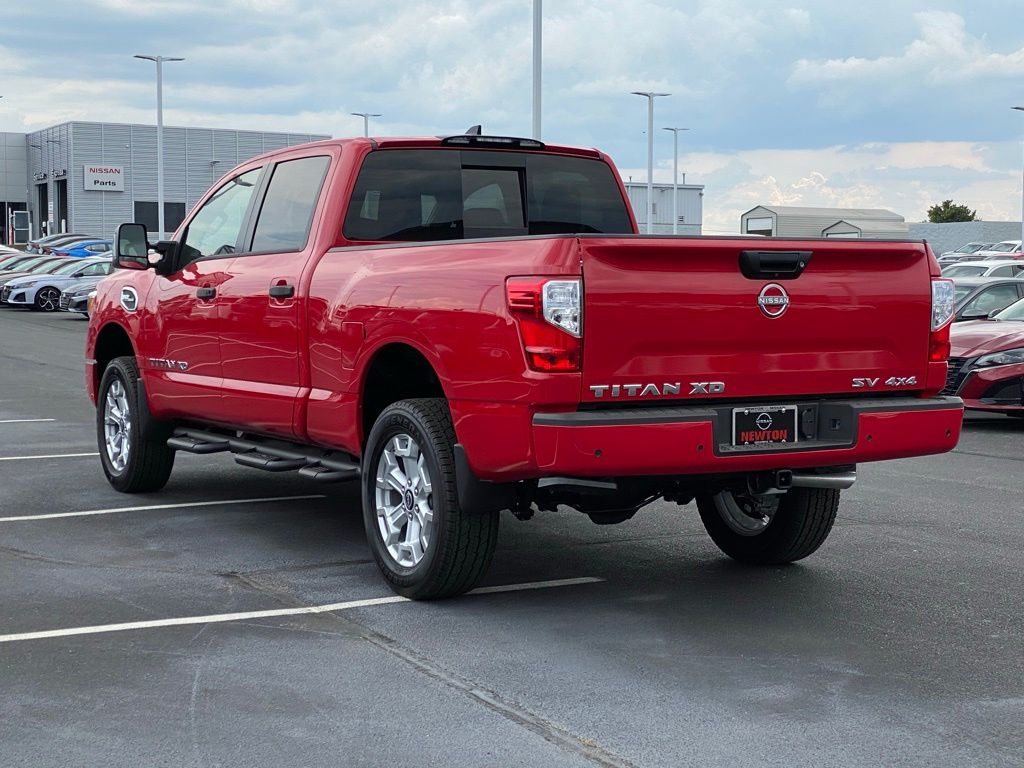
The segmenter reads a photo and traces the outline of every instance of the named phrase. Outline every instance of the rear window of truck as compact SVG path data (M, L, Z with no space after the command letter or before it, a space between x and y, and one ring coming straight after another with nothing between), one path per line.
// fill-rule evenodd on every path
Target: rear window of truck
M364 159L343 225L345 237L353 241L425 241L531 235L586 233L628 234L632 231L627 207L609 165L599 160L533 153L491 152L483 150L391 150L374 151Z

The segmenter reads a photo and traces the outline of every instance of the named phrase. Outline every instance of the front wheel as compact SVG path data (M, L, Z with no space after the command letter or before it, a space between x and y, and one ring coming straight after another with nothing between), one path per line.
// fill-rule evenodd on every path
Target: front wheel
M754 495L729 490L698 496L697 505L704 526L714 542L726 554L739 562L768 565L789 563L807 557L819 548L831 531L838 507L840 491L834 489L794 488L784 494Z
M34 304L34 308L40 311L52 312L59 308L60 295L60 291L52 287L42 287L36 294Z
M97 412L97 439L102 466L110 484L118 491L129 493L156 491L165 485L173 469L174 453L167 445L168 432L162 425L151 420L143 424L138 403L139 394L138 387L139 373L135 359L127 356L116 358L109 363L104 372L100 383Z
M369 545L382 574L396 592L412 599L433 599L455 596L471 589L489 566L496 545L499 517L498 512L468 512L460 507L456 490L454 450L454 431L445 399L412 399L396 402L385 409L371 429L363 459L362 480L364 524Z

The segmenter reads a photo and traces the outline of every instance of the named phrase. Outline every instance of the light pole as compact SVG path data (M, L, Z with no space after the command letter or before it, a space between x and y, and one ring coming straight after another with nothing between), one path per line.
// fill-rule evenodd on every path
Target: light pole
M1024 249L1024 165L1022 165L1022 186L1021 209L1022 222L1021 229L1022 249ZM1014 106L1012 109L1024 112L1024 106Z
M369 118L382 116L381 114L373 113L357 112L352 113L352 115L362 117L364 122L364 137L368 137L369 133L368 132Z
M134 55L135 58L156 62L157 88L157 169L158 239L164 239L165 218L164 213L163 130L162 81L162 63L167 62L183 61L185 58L144 55Z
M532 132L533 138L539 141L541 137L541 81L542 59L542 0L534 0L533 5L533 109Z
M678 234L678 135L679 131L686 131L690 128L680 127L665 127L664 130L673 132L674 140L673 186L673 235Z
M667 93L649 92L630 92L634 95L642 96L648 99L648 154L647 174L646 227L647 234L651 234L653 225L652 217L653 205L653 128L654 98L672 95Z

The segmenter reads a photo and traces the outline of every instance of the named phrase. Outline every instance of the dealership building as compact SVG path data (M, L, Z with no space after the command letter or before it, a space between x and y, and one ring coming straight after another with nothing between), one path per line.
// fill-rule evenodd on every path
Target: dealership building
M3 242L25 242L29 236L66 231L112 237L120 223L131 221L145 224L153 233L158 228L156 126L108 123L67 122L27 134L0 132L0 207ZM199 128L164 127L164 224L171 233L211 184L235 165L265 152L331 137L320 135Z

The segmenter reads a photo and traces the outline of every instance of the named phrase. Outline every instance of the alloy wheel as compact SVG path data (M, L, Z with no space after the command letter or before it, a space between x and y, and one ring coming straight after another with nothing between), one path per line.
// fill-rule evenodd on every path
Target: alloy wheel
M413 436L403 433L394 436L387 442L378 462L375 481L375 503L378 532L391 558L401 567L414 567L421 562L429 546L433 529L434 510L431 478L424 454Z
M44 288L38 293L37 302L40 309L47 312L54 311L59 307L59 292L53 288Z
M121 379L115 378L111 383L106 394L104 406L104 434L107 457L113 470L117 472L123 472L129 460L131 430L132 426L127 394Z

